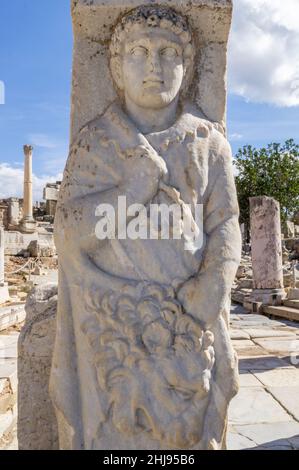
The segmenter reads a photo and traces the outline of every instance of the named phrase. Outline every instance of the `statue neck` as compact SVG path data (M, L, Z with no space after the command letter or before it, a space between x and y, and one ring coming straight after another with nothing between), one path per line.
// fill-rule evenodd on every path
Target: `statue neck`
M159 132L165 130L169 128L175 123L177 115L178 102L179 96L171 103L167 107L160 109L152 109L140 107L133 102L127 95L125 98L125 110L128 115L138 128L143 134L148 134L154 132Z

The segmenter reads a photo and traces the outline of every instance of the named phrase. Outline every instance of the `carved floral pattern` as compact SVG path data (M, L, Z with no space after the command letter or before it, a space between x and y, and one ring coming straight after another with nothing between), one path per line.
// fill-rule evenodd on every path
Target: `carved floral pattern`
M196 320L184 312L175 297L173 289L149 283L142 283L136 290L136 295L117 295L109 293L98 299L93 295L89 295L88 308L89 315L82 327L93 353L99 388L107 393L109 403L107 412L117 430L130 436L142 431L151 433L153 438L170 447L181 448L191 447L200 441L205 413L209 398L211 373L214 364L213 333L204 331Z

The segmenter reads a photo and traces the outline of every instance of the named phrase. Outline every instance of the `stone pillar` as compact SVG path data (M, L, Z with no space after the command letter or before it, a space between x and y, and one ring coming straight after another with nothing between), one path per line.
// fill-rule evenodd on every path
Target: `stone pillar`
M10 198L9 200L8 213L8 228L11 229L15 229L19 226L20 220L20 206L19 199L17 198Z
M54 218L58 199L60 187L60 182L55 182L57 183L48 183L44 189L44 191L43 196L46 201L46 215L53 216Z
M285 295L283 284L283 275L282 252L280 215L280 206L278 202L272 198L264 196L250 198L251 245L253 278L253 297L255 301L270 304L277 304Z
M24 149L25 158L24 167L24 197L23 218L21 222L21 227L22 232L27 233L31 233L35 232L36 228L36 223L33 217L32 189L32 155L33 147L25 144Z
M33 289L27 299L25 307L26 313L26 318L24 326L21 331L18 343L18 440L19 450L58 450L58 435L57 424L52 403L49 394L49 380L52 356L54 346L56 327L57 295L57 287L53 284L47 284Z
M0 305L3 303L7 302L9 299L9 294L7 285L4 281L4 264L5 260L4 253L4 230L1 226L0 229Z
M131 0L72 0L74 34L74 86L72 96L72 136L78 143L68 162L56 212L55 234L60 266L57 325L49 391L57 414L60 449L189 449L196 450L225 448L228 404L237 391L237 363L227 328L231 289L240 259L241 243L238 221L237 197L234 183L231 153L224 137L226 96L225 80L227 43L232 11L232 0L171 0L167 1ZM96 250L94 203L99 204L97 194L108 193L107 202L112 205L123 194L147 207L153 201L179 202L183 208L192 194L199 194L203 187L207 188L209 213L204 222L206 248L192 249L186 258L185 234L180 240L122 240L122 236L103 250ZM129 36L139 46L129 50L133 60L126 62L132 80L123 80L121 71L126 59L121 53ZM176 99L160 101L162 84ZM110 176L125 183L111 192ZM166 163L172 175L177 175L176 188L168 181ZM181 97L183 125L175 119ZM146 140L151 128L157 130L158 140ZM135 127L130 118L131 111L138 108ZM174 72L185 63L186 75ZM216 157L218 166L207 167ZM206 254L205 263L200 263L203 250ZM147 63L141 68L140 55ZM127 101L122 112L123 94ZM160 103L153 113L153 102ZM139 101L139 92L147 98ZM207 119L201 120L201 110ZM215 148L222 149L219 157Z

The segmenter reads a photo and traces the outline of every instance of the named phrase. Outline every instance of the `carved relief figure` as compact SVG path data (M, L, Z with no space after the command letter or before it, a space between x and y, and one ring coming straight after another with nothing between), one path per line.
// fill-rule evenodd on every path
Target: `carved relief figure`
M191 31L185 18L168 7L142 6L126 14L115 27L110 44L111 74L120 97L104 113L81 130L72 145L65 171L56 216L55 236L59 257L59 296L57 332L51 379L51 392L58 419L61 449L219 449L225 447L227 406L237 390L236 360L228 335L228 317L231 286L239 263L241 243L238 220L238 208L231 161L231 151L219 125L208 121L192 101L193 62L195 51ZM138 239L119 238L99 240L95 233L97 206L110 203L118 216L118 196L126 196L127 204L179 204L195 224L195 206L202 203L204 242L200 248L195 244L186 251L184 235L179 239ZM135 217L129 216L125 220L126 225Z

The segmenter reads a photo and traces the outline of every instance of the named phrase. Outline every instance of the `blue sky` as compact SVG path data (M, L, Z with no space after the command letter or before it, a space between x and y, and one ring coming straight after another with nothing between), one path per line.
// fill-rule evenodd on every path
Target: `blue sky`
M30 143L34 145L35 198L40 198L43 185L46 181L60 177L68 152L70 93L71 75L72 35L69 0L2 0L0 20L0 79L5 85L5 105L0 105L0 197L20 195L22 191L23 144ZM231 39L229 62L228 127L230 140L234 153L241 146L248 143L260 147L272 141L283 141L291 136L299 143L299 99L296 93L296 76L299 82L299 48L294 38L299 36L296 23L292 21L293 15L287 17L282 5L276 0L237 0L238 5L235 9L233 31ZM272 54L276 44L281 45L281 38L285 39L285 51L277 48L278 57L274 54L270 61L264 60ZM263 22L261 12L265 3L270 2L272 10L267 9L267 23ZM297 4L297 11L299 16L298 0L284 0L288 7ZM247 20L244 27L244 11L247 7ZM252 36L257 40L252 42Z
M62 170L68 151L72 40L69 0L16 0L12 2L8 0L1 0L0 29L0 78L5 84L5 105L0 105L0 138L1 142L0 163L5 163L16 169L16 181L21 173L17 169L23 165L23 144L31 143L35 146L33 169L35 174L42 180L47 179L48 175L56 177ZM10 168L4 168L4 172L10 181L13 174ZM0 192L7 194L7 189L1 185ZM40 194L42 185L40 181L36 181ZM16 186L15 191L19 194L20 190ZM13 190L11 183L9 191Z

